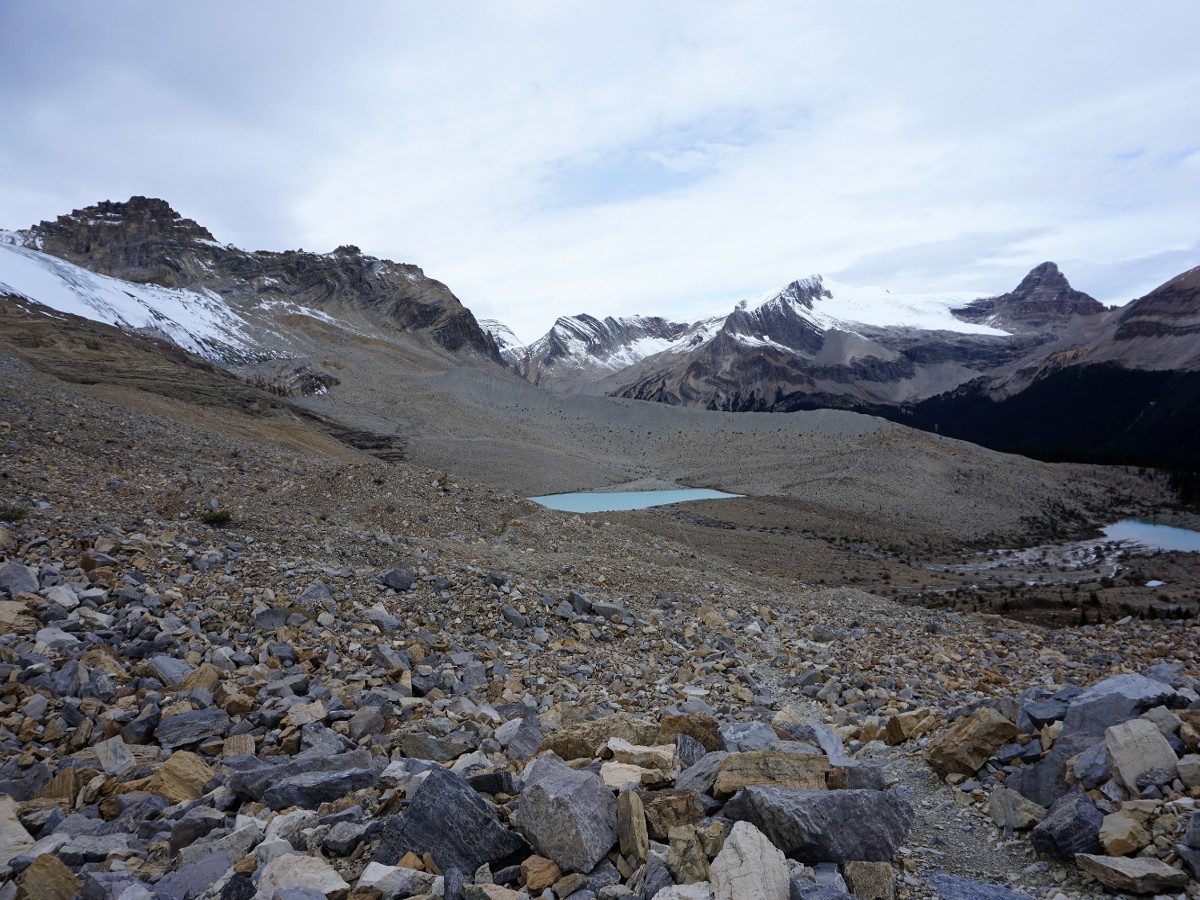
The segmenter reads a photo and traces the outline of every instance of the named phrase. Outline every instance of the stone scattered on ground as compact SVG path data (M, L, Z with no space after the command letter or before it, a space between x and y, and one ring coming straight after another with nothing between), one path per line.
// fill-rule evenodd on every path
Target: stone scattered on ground
M0 396L0 466L7 495L28 512L0 529L0 900L18 896L157 897L525 897L612 900L621 897L832 897L1084 898L1098 887L1200 894L1198 627L1183 619L1050 631L1008 620L909 607L847 588L801 585L700 564L687 548L612 524L536 509L522 499L402 464L323 461L31 382ZM203 510L229 509L224 528L202 521Z

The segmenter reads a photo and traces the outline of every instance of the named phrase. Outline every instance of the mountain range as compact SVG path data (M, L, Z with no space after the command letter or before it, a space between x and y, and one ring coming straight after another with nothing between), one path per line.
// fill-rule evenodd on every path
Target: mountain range
M365 385L342 384L348 344L369 356L362 369L380 374L416 354L470 358L486 369L506 366L534 385L564 394L602 395L712 410L777 412L829 408L863 412L1005 450L1042 457L1200 468L1200 268L1190 270L1124 306L1109 308L1073 287L1054 262L1038 264L1011 292L985 298L901 297L837 286L814 274L752 301L741 301L727 314L689 323L653 316L560 318L547 334L526 346L499 320L478 321L451 291L414 265L374 258L347 244L328 253L249 251L218 242L209 231L157 199L134 197L126 202L103 202L21 231L0 233L0 293L49 315L68 314L163 338L279 395L334 395L363 406Z

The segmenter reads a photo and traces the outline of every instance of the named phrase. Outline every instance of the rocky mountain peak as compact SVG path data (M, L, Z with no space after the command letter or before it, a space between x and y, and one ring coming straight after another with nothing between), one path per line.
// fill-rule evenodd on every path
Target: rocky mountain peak
M813 275L808 278L797 279L786 286L777 296L781 300L797 304L809 309L813 308L814 302L822 298L832 299L832 292L826 288L820 275Z
M984 323L1015 332L1053 329L1073 316L1105 313L1105 306L1087 294L1073 288L1055 262L1046 261L1033 268L1022 280L1014 291L994 297L977 300L964 307L953 310L953 314L964 321Z

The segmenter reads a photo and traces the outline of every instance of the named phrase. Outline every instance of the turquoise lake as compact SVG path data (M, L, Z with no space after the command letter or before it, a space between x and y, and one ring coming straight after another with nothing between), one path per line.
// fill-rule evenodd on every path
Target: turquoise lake
M1170 551L1200 551L1200 531L1156 524L1142 520L1129 519L1120 521L1103 529L1106 538L1110 540L1134 541L1155 549Z
M732 498L742 496L708 489L673 489L667 490L569 493L529 497L530 500L550 508L566 512L587 513L634 510L689 501Z

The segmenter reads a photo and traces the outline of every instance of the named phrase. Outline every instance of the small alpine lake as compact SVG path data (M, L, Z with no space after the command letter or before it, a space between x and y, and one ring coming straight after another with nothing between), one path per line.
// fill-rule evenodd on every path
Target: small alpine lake
M528 497L529 500L555 510L577 513L590 513L635 510L690 501L733 498L743 496L709 489L686 489L612 491L606 492L578 492Z
M1158 524L1138 519L1125 519L1104 528L1103 532L1107 540L1135 542L1156 550L1188 552L1200 551L1200 531Z

